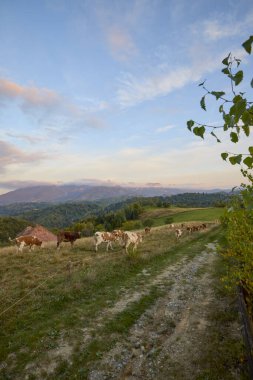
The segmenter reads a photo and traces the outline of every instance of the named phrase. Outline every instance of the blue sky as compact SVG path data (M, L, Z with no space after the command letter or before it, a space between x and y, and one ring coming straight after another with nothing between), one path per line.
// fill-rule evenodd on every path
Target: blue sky
M197 121L219 124L220 119L215 102L207 101L207 113L200 109L199 102L204 92L198 85L203 79L211 90L229 90L229 84L221 73L222 66L221 61L230 52L242 59L245 76L252 77L252 58L246 55L240 45L253 33L253 0L212 0L120 0L116 1L78 0L0 0L0 33L1 43L0 66L0 194L27 185L41 183L64 183L83 182L144 185L153 184L191 188L229 188L240 184L242 180L239 168L232 166L221 160L220 153L225 151L242 152L250 144L242 137L240 146L232 144L223 135L221 145L208 136L204 141L192 135L186 128L186 120L193 119Z

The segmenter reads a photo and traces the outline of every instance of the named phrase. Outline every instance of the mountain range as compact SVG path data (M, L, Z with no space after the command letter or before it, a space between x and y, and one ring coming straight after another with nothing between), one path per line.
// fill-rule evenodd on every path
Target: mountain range
M113 186L93 185L81 184L83 185L73 184L67 185L44 185L27 187L14 190L1 195L0 196L0 205L4 205L16 203L33 202L41 202L58 203L78 201L94 201L106 199L119 198L123 199L128 197L141 196L147 197L158 196L166 196L189 192L203 192L208 193L222 191L219 189L206 190L198 189L190 190L185 188L159 187L152 186L150 187L126 187L117 185Z

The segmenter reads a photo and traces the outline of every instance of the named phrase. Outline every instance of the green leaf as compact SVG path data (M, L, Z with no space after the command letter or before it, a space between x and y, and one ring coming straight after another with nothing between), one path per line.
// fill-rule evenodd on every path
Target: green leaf
M241 117L242 120L245 125L250 125L253 120L252 121L252 116L250 112L247 110L245 111L244 111Z
M248 147L248 149L251 155L253 156L253 146L249 146L251 147Z
M222 63L227 66L229 65L229 60L231 53L229 53L227 57L223 59Z
M225 153L221 153L221 155L222 159L226 161L227 157L228 157L228 153L224 152Z
M195 127L193 130L193 133L197 136L199 136L204 139L205 127L203 126L199 127Z
M234 104L238 103L238 102L243 100L242 96L240 95L236 95L235 97L234 95L233 102Z
M239 164L240 164L242 159L242 155L241 154L239 155L229 157L229 160L232 165Z
M230 75L230 72L228 68L226 67L220 71L224 72L223 73L228 75L229 73Z
M233 124L238 123L239 120L245 111L247 106L247 102L246 99L242 99L242 100L236 102L230 109L229 113L231 117L231 121L233 121ZM236 97L240 97L239 95Z
M242 45L248 54L251 54L252 47L253 41L253 36L250 36L248 40L245 41Z
M218 144L219 143L221 142L213 131L212 130L211 135L216 138Z
M243 163L251 169L253 166L253 157L248 157L250 156L246 157L243 161Z
M201 99L200 104L201 108L206 111L205 98L205 97L204 95Z
M225 95L225 92L221 91L213 91L210 93L216 97L216 101L217 100L220 98L224 95Z
M240 84L243 79L243 71L241 70L237 72L233 77L234 78L232 78L235 83L236 86Z
M250 135L250 129L248 125L243 125L242 128L244 132L247 137Z
M232 142L237 143L239 139L238 140L238 136L237 133L233 132L230 133L230 138Z
M187 123L187 127L191 132L191 129L195 122L192 120L188 120Z

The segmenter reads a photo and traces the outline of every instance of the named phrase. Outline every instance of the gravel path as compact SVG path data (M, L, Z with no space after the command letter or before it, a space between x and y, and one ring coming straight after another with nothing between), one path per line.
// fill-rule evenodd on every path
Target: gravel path
M111 311L113 314L124 309L129 302L135 301L149 291L150 287L155 285L161 288L165 295L157 299L156 303L146 311L132 328L125 342L118 342L114 348L103 356L90 371L88 380L119 379L135 380L140 379L174 379L175 372L179 372L182 379L191 379L193 375L192 370L196 374L198 370L196 366L200 348L203 344L202 340L204 330L208 328L208 322L206 316L213 297L211 282L209 271L216 256L215 244L209 244L203 252L190 261L185 258L174 265L170 266L155 278L149 281L146 272L146 286L137 293L123 297Z

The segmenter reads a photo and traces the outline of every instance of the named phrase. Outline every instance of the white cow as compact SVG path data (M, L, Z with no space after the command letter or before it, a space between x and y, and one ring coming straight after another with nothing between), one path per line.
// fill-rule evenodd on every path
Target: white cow
M176 238L179 239L182 234L183 233L181 229L176 229L175 232Z
M130 244L133 244L133 252L137 247L139 243L141 243L143 238L141 234L139 233L127 231L126 231L123 233L122 240L124 242L126 253L128 253L128 248Z
M106 250L107 252L109 248L113 249L112 245L113 244L111 243L119 239L117 237L113 232L97 232L94 234L95 246L95 251L99 250L98 249L98 246L102 243L107 243Z

